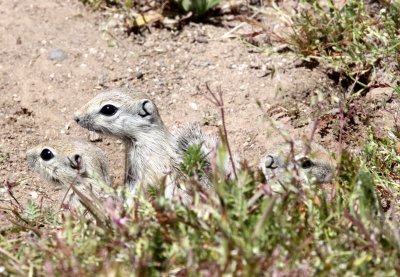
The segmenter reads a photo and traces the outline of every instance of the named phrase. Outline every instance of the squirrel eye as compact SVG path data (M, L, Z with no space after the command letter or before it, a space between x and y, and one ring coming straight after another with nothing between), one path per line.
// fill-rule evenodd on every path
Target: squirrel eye
M307 169L313 166L314 165L312 161L311 160L307 158L303 158L300 162L300 164L301 168L306 169Z
M44 161L48 161L52 159L54 156L54 154L49 149L45 148L46 149L43 149L40 155L40 156Z
M110 104L106 104L108 105L103 106L100 111L100 113L106 116L111 116L115 114L118 110L118 108Z

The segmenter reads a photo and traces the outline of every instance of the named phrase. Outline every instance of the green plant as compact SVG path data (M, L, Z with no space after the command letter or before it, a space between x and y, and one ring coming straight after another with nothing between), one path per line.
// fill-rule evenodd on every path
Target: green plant
M207 171L206 167L209 166L206 159L205 158L206 153L203 153L201 144L197 145L191 145L188 149L184 154L182 163L180 165L180 169L181 169L183 173L190 177L196 177L194 176L200 177L204 176L206 169Z
M41 214L41 210L40 209L36 204L31 201L33 200L29 200L24 211L23 217L28 221L30 222L34 222Z
M317 59L328 63L336 70L356 82L364 89L376 84L379 71L385 72L389 83L398 78L396 73L399 68L399 60L398 55L400 48L399 30L400 24L400 15L399 2L389 3L385 1L377 1L374 7L362 0L349 0L340 8L335 1L314 1L300 1L298 10L291 17L283 16L293 32L282 37L292 50L302 55L308 59Z
M126 21L128 32L132 31L131 28L136 29L148 24L159 21L165 16L171 16L175 17L178 13L191 13L191 17L198 19L217 6L220 2L220 0L177 0L162 2L164 1L156 1L150 4L152 11L148 12L149 3L143 2L137 2L130 0L80 0L85 4L96 10L104 10L111 9L126 16L127 20ZM145 6L145 12L141 11L141 6Z
M122 7L130 5L132 4L131 1L127 0L126 1L122 0L81 0L82 3L88 5L89 5L95 9L97 9L109 7L124 8Z
M239 170L237 179L228 181L218 174L212 179L215 192L194 190L194 204L189 206L165 200L161 194L152 200L136 198L131 208L127 208L116 200L108 200L101 209L107 218L105 224L100 225L72 213L54 226L45 222L55 214L47 209L42 211L35 205L29 202L25 213L40 232L33 238L29 235L30 229L18 228L0 236L0 260L7 275L28 275L33 271L35 276L50 275L134 275L157 276L164 274L187 275L206 274L251 276L276 273L288 275L354 275L361 276L374 275L395 276L400 273L398 262L400 247L396 222L384 216L376 186L384 180L392 184L391 191L399 193L399 188L393 184L390 170L380 170L394 165L398 159L395 140L390 137L383 143L372 137L362 155L355 157L347 153L342 155L337 178L331 189L336 191L334 199L329 199L324 188L302 185L302 190L289 190L274 195L267 184L259 183L249 169ZM189 162L196 168L203 161L195 146L183 163Z
M221 0L173 0L186 12L192 12L194 16L198 17L203 15L218 5L219 5L220 1Z
M0 164L8 160L9 158L9 154L5 153L6 154L0 153Z

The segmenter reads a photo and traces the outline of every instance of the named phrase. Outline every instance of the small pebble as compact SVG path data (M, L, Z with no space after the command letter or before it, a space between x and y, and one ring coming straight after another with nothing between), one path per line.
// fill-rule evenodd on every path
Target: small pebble
M196 103L192 102L188 104L190 105L189 106L194 110L198 110L198 107Z
M38 197L38 193L34 191L33 191L29 194L31 194L32 199L37 199Z
M141 79L144 75L142 72L138 71L137 73L136 71L136 77L137 79Z
M201 43L208 43L208 39L204 36L197 36L195 39L196 42Z
M253 62L251 63L250 64L250 68L255 69L261 69L261 65L257 63Z
M48 57L48 59L55 61L61 61L67 58L67 56L65 52L63 50L59 49L52 49L49 54Z
M89 141L93 142L97 142L102 141L102 140L101 136L98 133L91 131L89 133Z

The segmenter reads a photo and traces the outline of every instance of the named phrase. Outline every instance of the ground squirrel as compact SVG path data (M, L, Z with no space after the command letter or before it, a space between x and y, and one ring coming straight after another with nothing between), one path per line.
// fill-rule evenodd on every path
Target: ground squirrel
M96 197L100 196L103 185L110 185L110 179L108 171L108 164L106 156L101 149L90 143L78 140L60 140L43 143L27 151L27 160L29 165L34 171L38 172L41 176L55 184L68 188L73 184L86 196L90 198L93 193ZM68 203L70 207L75 208L79 206L79 198L70 190Z
M184 177L179 167L182 160L182 155L192 144L202 144L204 153L208 153L208 147L214 143L206 138L201 131L199 125L194 125L180 129L174 134L169 131L162 121L156 106L149 98L142 94L125 89L114 89L100 93L75 113L74 118L79 125L90 130L114 136L124 141L126 146L126 172L126 182L129 190L134 191L137 184L149 185L156 184L166 175L166 184L165 197L170 198L178 196L186 199L190 198L178 184Z
M181 159L174 137L168 130L161 119L156 105L147 97L143 94L123 89L115 89L100 93L75 113L74 118L79 125L87 129L116 137L124 141L126 148L126 178L127 190L134 192L137 188L136 184L149 185L153 185L158 183L162 177L167 176L166 183L166 196L170 198L180 191L175 191L176 186L176 182L181 176L179 166Z
M220 160L217 152L220 142L218 138L213 135L207 134L203 132L199 123L195 122L193 123L189 123L182 127L175 129L173 132L177 146L181 154L185 153L191 146L196 145L201 145L201 153L204 155L208 168L205 169L211 174L211 165L212 163ZM226 179L230 179L234 177L234 173L233 166L229 158L225 158L222 165L224 174ZM240 158L237 153L234 152L232 155L233 163L236 169L240 169ZM204 180L205 183L209 180ZM215 164L218 166L220 164Z
M260 166L268 182L275 177L281 182L285 182L287 177L290 176L290 170L295 168L294 164L297 165L298 174L301 179L302 180L308 183L313 182L320 184L326 184L331 182L334 174L335 164L333 159L326 149L314 142L306 143L300 140L296 140L291 143L287 142L274 147L274 151L267 151L264 157L261 161Z

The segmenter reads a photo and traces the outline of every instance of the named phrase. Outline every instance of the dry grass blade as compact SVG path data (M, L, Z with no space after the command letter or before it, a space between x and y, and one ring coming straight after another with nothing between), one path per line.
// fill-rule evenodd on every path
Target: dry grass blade
M366 240L370 243L370 246L376 250L376 243L371 237L371 236L366 229L361 220L353 216L346 210L344 212L344 216L354 225L358 228L363 235Z
M97 224L104 229L108 231L112 230L111 229L110 224L109 226L108 218L105 213L104 213L85 195L78 189L77 189L75 185L71 185L71 187L74 192L79 198L80 203L83 205L96 220L96 224Z
M14 195L13 190L12 192L12 188L16 185L15 184L11 184L8 180L8 177L7 177L4 183L4 187L5 187L7 191L10 196L15 202L20 209L22 209L22 205L19 202Z
M36 228L25 224L21 224L21 223L15 220L9 216L6 216L7 220L9 221L16 226L17 226L23 229L24 230L29 230L33 232L39 237L43 236L39 229ZM18 214L19 219L23 220L21 216L19 215Z
M254 231L252 235L253 239L255 239L259 236L263 226L268 217L271 213L276 201L276 197L275 196L271 198L270 197L268 205L264 210L261 217L255 226L255 227Z
M208 83L207 82L205 83L206 87L206 88L210 95L211 95L212 99L205 97L213 104L220 109L221 118L223 127L223 140L227 147L231 164L236 181L238 179L237 172L231 149L228 138L227 128L226 127L225 114L225 110L223 98L223 94L221 88L222 87L219 87L218 92L218 96L212 91Z
M11 260L11 261L14 265L13 270L17 271L22 276L26 276L26 272L25 272L21 269L24 268L24 265L19 262L17 258L14 257L11 253L0 247L0 253L4 255L9 259Z

